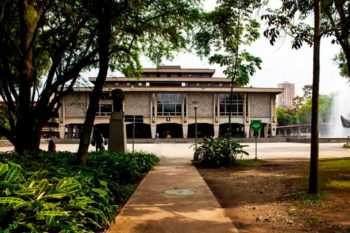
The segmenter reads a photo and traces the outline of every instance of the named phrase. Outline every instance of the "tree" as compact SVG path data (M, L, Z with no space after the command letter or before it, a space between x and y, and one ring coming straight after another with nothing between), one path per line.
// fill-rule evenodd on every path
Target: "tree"
M277 121L279 126L293 125L297 123L297 120L295 112L291 109L284 109L280 107L277 107L276 109Z
M294 38L292 47L297 49L301 47L304 42L313 45L313 77L312 90L311 135L310 171L309 184L309 188L308 192L312 194L318 194L318 122L318 108L319 86L320 62L320 41L322 36L321 29L321 4L319 0L314 0L313 2L294 0L287 0L282 2L282 8L276 11L270 11L270 14L266 14L262 18L268 21L269 28L265 30L264 35L270 38L270 43L274 44L275 40L279 37L281 30L284 30ZM323 21L323 26L330 30L323 31L325 35L333 35L337 38L339 43L343 43L338 36L339 32L336 29L327 27L327 21ZM314 15L314 25L312 26L300 21L295 25L292 21L298 16L299 20L305 20L312 11ZM333 1L324 1L322 7L324 11L329 11L333 5ZM340 2L343 0L335 0L335 2ZM337 3L335 3L335 7L337 8ZM327 19L331 21L333 19L329 18ZM344 36L346 34L340 33Z
M329 122L329 120L331 112L332 100L332 96L324 95L320 95L319 98L319 107L318 118L321 123ZM297 109L296 114L297 118L300 124L310 124L311 122L311 108L312 110L311 98L309 98Z
M78 152L81 162L86 163L88 155L88 148L96 111L107 73L109 67L123 71L125 75L138 77L140 73L141 67L138 56L142 53L149 57L149 58L158 65L163 56L170 58L172 52L186 47L188 34L194 26L197 21L199 9L196 1L188 0L179 1L177 0L168 0L146 1L142 2L136 1L126 1L120 3L108 0L100 1L95 0L86 1L91 17L97 19L97 44L99 60L99 72L92 92L90 96L90 101L82 131Z
M224 73L231 81L231 90L230 94L231 98L231 105L233 101L233 89L235 84L241 86L249 83L249 79L256 71L256 69L260 69L261 59L250 54L247 50L243 49L243 46L250 45L259 38L259 23L252 16L253 11L262 4L260 0L245 1L223 0L218 2L219 4L212 12L206 12L202 14L202 25L194 37L194 46L198 54L201 56L209 57L209 61L211 64L215 63L225 67ZM228 136L231 136L231 116L233 107L230 106L229 121L229 129Z
M10 127L0 126L0 132L14 145L17 152L22 153L28 153L39 149L41 132L44 125L48 120L56 115L61 105L61 99L71 91L81 72L97 62L96 57L97 51L94 43L95 29L95 23L93 19L89 18L85 9L78 0L67 0L61 1L53 0L43 1L22 0L18 1L0 1L0 94L5 105L4 110Z
M4 110L10 126L0 125L0 133L12 142L19 153L28 153L39 149L41 132L44 124L51 118L55 116L61 106L61 99L71 92L79 77L79 72L98 66L102 67L100 77L102 77L107 64L112 68L120 70L127 74L135 76L141 70L138 57L142 52L158 64L163 56L170 58L172 50L185 47L187 40L181 35L189 32L193 24L193 19L198 12L198 2L194 0L168 1L110 1L66 0L60 1L56 0L40 1L27 0L13 1L6 0L0 2L0 94L5 104ZM96 88L90 110L94 115L94 109L99 98L99 88ZM108 27L112 28L111 36L102 35ZM101 11L112 14L102 18ZM104 78L98 79L98 85L103 85ZM101 19L108 23L102 29ZM99 41L102 37L106 39L103 43ZM107 43L107 54L103 44ZM108 58L102 64L103 56ZM89 123L94 118L89 118ZM85 134L90 132L86 129Z

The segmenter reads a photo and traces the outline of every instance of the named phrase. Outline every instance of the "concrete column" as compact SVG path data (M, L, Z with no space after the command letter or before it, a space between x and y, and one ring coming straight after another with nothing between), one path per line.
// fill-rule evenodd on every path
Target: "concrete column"
M250 124L245 124L244 127L245 137L248 138L250 137Z
M64 124L60 124L59 127L59 138L64 139L65 137L65 125Z
M152 139L156 139L156 124L152 124L151 127L151 135Z
M214 138L218 138L219 136L219 125L214 125Z
M271 136L276 136L277 126L278 125L275 124L271 125Z
M185 139L187 139L188 133L188 125L186 124L187 125L182 125L183 137Z

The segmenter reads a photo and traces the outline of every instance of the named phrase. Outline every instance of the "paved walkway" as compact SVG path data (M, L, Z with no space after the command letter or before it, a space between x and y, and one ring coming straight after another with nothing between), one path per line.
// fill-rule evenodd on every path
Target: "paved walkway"
M160 164L149 172L117 217L115 222L106 233L195 233L233 233L238 232L229 218L225 217L224 212L217 200L195 168L191 166L188 157L182 158L178 157L176 158L162 157Z

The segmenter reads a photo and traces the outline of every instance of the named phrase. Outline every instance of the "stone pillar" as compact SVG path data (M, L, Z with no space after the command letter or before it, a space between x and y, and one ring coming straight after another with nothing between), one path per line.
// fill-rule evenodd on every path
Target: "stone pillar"
M183 137L185 139L187 139L188 133L188 125L186 124L187 125L182 125Z
M271 136L276 136L277 126L278 125L275 124L271 125Z
M250 134L250 124L245 124L244 126L244 130L245 138L247 138L251 137Z
M219 125L217 124L218 125L214 125L214 138L218 138L219 136Z
M156 139L156 124L152 124L151 127L151 135L152 139Z
M266 124L264 127L264 137L267 138L268 137L269 125L270 124Z
M59 127L59 138L64 139L65 137L65 125L64 124L60 124Z
M126 130L124 118L124 112L113 112L111 113L110 122L109 137L108 150L114 152L126 152L127 147L126 146Z

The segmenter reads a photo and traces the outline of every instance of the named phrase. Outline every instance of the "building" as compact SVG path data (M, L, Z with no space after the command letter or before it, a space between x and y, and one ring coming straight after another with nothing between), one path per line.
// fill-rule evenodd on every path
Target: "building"
M284 83L277 84L279 88L283 88L284 90L282 94L278 95L277 104L279 106L282 108L287 109L292 109L293 107L293 100L295 97L295 85L294 83L284 82Z
M114 89L120 89L124 91L125 97L123 104L125 115L139 115L143 117L143 123L136 123L135 138L194 138L195 121L197 118L197 129L198 137L212 136L217 137L226 134L228 129L230 108L232 107L231 128L231 135L235 137L250 137L250 122L254 119L261 120L265 129L261 136L276 135L276 124L275 103L276 95L284 91L280 88L233 87L233 95L230 97L231 81L225 78L213 78L214 69L183 69L179 66L162 66L158 68L143 68L142 78L138 80L130 77L107 77L94 124L96 129L102 130L103 134L108 137L110 115L113 110L113 106L110 94ZM89 103L89 95L92 89L91 87L80 87L74 89L73 93L67 96L63 100L59 115L59 124L60 137L71 138L78 138L80 130L85 118L85 114ZM127 132L127 137L131 138L133 126L129 121L126 126ZM91 83L95 82L96 78L90 78ZM195 107L197 111L195 120Z

